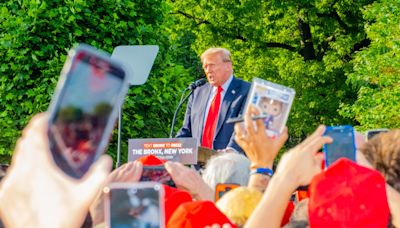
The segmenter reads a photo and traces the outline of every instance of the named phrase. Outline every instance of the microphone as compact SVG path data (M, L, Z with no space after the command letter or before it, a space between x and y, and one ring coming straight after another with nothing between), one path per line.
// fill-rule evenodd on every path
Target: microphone
M187 89L192 90L196 89L196 88L201 86L205 84L206 83L206 79L204 78L202 78L196 81L191 83L187 88Z
M173 136L173 131L176 120L177 114L179 110L183 104L194 91L196 88L201 86L205 84L208 81L204 78L203 78L191 83L183 92L181 99L175 111L171 125L170 133L169 138L172 138ZM190 92L184 99L183 97L184 93L188 90L190 90Z

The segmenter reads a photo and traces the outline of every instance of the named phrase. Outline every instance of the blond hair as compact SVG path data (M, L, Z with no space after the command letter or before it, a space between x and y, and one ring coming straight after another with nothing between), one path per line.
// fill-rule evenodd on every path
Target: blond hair
M203 52L200 57L202 63L204 59L204 58L210 55L219 54L220 54L221 57L223 62L232 62L231 58L231 54L230 51L224 48L214 47L212 47Z

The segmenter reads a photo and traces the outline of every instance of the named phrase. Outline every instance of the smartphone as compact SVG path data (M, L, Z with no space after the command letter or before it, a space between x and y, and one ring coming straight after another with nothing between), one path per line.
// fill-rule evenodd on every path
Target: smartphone
M171 187L176 187L176 186L173 180L168 172L165 168L163 164L159 166L143 166L143 168L142 175L140 179L141 182L148 181L156 182L167 185Z
M231 190L241 186L239 184L229 183L219 183L216 185L215 196L215 201L218 201L223 195Z
M352 126L348 125L344 125L340 126L327 126L324 135L329 136L334 140L331 144L324 144L323 150L325 155L325 166L328 167L333 163L340 158L344 157L349 159L355 161L356 150L355 143L354 134L354 130Z
M153 228L164 227L164 203L163 205L164 193L161 184L153 182L141 182L137 183L113 183L104 188L105 198L105 218L107 226L112 228L127 227L140 227Z
M384 129L372 129L367 131L366 134L367 141L374 137L376 135L384 132L388 132L390 130L388 129L382 128Z
M75 178L81 178L88 170L92 164L104 151L111 136L113 126L118 114L118 110L122 103L129 87L128 80L128 75L123 66L118 62L112 60L108 55L89 46L81 44L77 48L70 51L58 82L56 90L48 110L49 114L48 133L50 151L55 162L65 173Z

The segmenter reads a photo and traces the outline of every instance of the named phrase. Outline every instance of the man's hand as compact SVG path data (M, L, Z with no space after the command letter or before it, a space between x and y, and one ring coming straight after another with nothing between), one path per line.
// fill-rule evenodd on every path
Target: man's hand
M283 177L290 183L295 190L299 186L309 184L314 175L321 171L321 164L323 160L323 154L317 153L320 148L324 145L322 144L331 143L333 139L327 136L323 136L325 130L325 126L322 125L317 128L315 132L301 143L283 155L280 161L277 169L276 174Z
M103 156L96 162L92 166L83 178L78 180L72 178L63 173L55 164L52 159L49 149L47 131L48 116L44 114L40 114L35 116L24 130L21 138L18 140L11 165L6 176L3 180L0 190L0 216L7 227L80 227L86 217L90 204L94 199L99 189L104 183L111 168L112 160L107 156Z
M182 163L168 161L164 164L167 170L178 188L188 191L194 199L199 200L207 200L214 201L214 191L205 183L200 175L196 171L181 164Z
M104 185L100 188L96 198L90 206L90 213L92 217L93 225L96 225L104 222L104 198L103 187L111 183L116 182L127 182L129 183L138 182L141 177L143 168L142 162L135 161L133 162L128 162L116 169L108 176L106 181Z
M288 138L287 128L276 138L272 138L267 135L266 131L265 126L262 119L256 120L254 125L254 121L252 120L252 116L256 116L260 114L256 107L250 105L244 116L245 122L244 121L245 128L239 123L235 124L235 140L244 151L252 163L250 168L267 168L265 167L272 168L273 162L279 151L282 147Z

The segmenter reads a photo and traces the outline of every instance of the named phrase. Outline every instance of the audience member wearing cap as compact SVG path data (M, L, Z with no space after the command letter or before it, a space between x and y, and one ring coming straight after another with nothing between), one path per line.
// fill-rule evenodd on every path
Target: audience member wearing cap
M157 166L162 165L166 163L166 160L161 159L153 155L149 155L147 156L143 156L136 160L140 162L144 165L147 166Z
M192 202L192 198L190 194L188 192L184 191L165 185L163 185L164 191L164 201L165 211L164 209L165 217L165 224L168 224L168 222L170 218L176 209L182 204L188 202Z
M238 187L228 192L220 199L216 203L217 208L222 212L234 223L239 226L243 226L261 199L263 194L257 190L245 187Z
M212 156L207 163L202 175L203 179L214 192L215 188L218 183L231 183L238 184L245 187L248 183L250 170L249 171L250 162L244 155L236 153L230 152L225 152L227 153L222 153Z
M245 226L250 228L265 227L280 227L284 214L291 196L298 186L308 185L315 174L321 172L321 163L323 160L323 155L317 152L324 144L333 142L331 138L323 135L326 127L321 125L317 128L315 132L301 143L283 155L278 165L276 172L272 177L265 192L261 201L257 206L253 213L248 220Z
M287 128L276 138L272 138L267 136L264 123L262 119L253 122L251 116L256 116L260 114L259 110L253 106L251 104L245 114L245 120L244 125L239 123L235 125L235 139L238 144L244 151L251 162L250 169L252 170L248 187L257 189L260 191L264 191L268 185L269 177L272 173L273 163L276 156L288 138ZM268 168L271 172L267 175L261 172L254 172L259 168Z
M178 189L181 189L189 192L194 199L199 200L207 200L214 201L214 190L209 187L203 180L200 175L196 170L189 168L180 163L176 162L169 161L164 164L166 168L176 185Z
M213 202L207 201L195 201L182 204L177 208L171 217L167 225L168 228L177 228L175 227L184 228L203 228L207 226L218 226L222 227L226 224L228 224L232 227L236 227L214 204Z
M99 190L96 199L92 203L90 207L90 213L93 222L93 226L106 222L104 220L104 195L103 188L107 185L114 182L128 182L126 183L138 182L141 176L143 167L142 163L137 161L132 161L134 162L129 162L122 165L114 170L109 174L105 183Z
M6 175L2 181L0 191L0 216L6 227L80 227L88 213L90 204L95 198L99 188L103 185L112 166L112 160L106 155L101 156L92 166L82 179L76 180L64 174L55 164L52 159L48 144L47 128L48 118L47 114L39 114L32 118L30 122L23 132L21 137L18 141L15 150L13 154L12 163Z
M345 158L341 158L330 166L326 171L319 174L314 177L310 185L310 196L308 208L310 227L388 227L390 217L384 178L379 172L359 165Z

